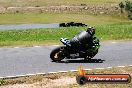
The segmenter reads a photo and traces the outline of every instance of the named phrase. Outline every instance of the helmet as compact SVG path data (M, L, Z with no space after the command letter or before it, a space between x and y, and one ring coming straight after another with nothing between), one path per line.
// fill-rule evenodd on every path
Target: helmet
M93 27L88 27L86 31L91 33L93 36L95 33L95 28Z

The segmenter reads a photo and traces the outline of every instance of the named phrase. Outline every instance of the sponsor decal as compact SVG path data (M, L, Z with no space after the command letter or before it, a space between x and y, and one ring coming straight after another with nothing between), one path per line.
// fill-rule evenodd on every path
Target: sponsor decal
M78 72L78 76L77 74L76 80L78 84L82 85L86 83L130 83L131 81L131 76L128 74L86 74L85 70L81 67L79 67Z

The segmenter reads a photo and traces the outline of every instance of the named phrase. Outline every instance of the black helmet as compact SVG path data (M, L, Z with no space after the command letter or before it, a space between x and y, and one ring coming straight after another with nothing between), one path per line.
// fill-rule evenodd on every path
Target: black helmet
M95 28L93 27L88 27L86 31L89 32L90 32L91 35L94 35L95 33Z

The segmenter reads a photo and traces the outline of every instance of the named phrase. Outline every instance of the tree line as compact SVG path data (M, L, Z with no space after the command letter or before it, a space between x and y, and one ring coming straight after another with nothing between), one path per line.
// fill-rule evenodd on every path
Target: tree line
M121 7L121 13L124 13L124 11L127 12L127 15L130 20L132 20L132 2L128 1L130 0L125 0L127 1L121 2L119 4L120 9Z

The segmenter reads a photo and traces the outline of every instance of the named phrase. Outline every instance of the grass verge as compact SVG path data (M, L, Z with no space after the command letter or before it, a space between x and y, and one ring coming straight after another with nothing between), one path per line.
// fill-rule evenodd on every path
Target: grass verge
M70 72L66 73L57 73L53 74L39 75L30 76L24 77L20 77L12 79L4 79L4 83L2 87L1 85L2 88L13 87L11 88L18 87L18 84L20 88L46 88L44 87L53 88L81 88L79 87L84 88L98 88L96 87L101 88L131 88L132 86L132 82L128 84L104 84L106 83L102 84L96 84L98 83L91 84L89 83L85 85L81 86L76 83L75 76L77 76L77 72ZM88 75L89 74L130 74L132 77L132 67L125 66L127 67L117 67L102 69L99 70L95 69L88 71L86 71Z
M125 21L130 21L126 19L126 18L118 16L101 15L94 15L90 14L86 13L88 14L83 14L78 12L78 14L76 13L24 13L8 14L0 14L0 24L31 24L38 23L36 24L41 23L54 23L69 22L73 21L76 22L80 22L92 25L99 24L104 24L113 23Z
M4 31L0 31L0 46L17 46L15 45L22 46L28 46L41 45L45 45L56 44L60 43L59 40L62 37L66 37L70 39L75 35L82 30L86 30L86 27L71 27L65 28L65 27L63 28L54 28L42 29L38 29L22 30L12 30ZM126 22L128 23L120 23L104 25L97 25L95 26L97 30L96 31L97 36L101 39L99 40L131 40L132 38L132 26L131 22Z

